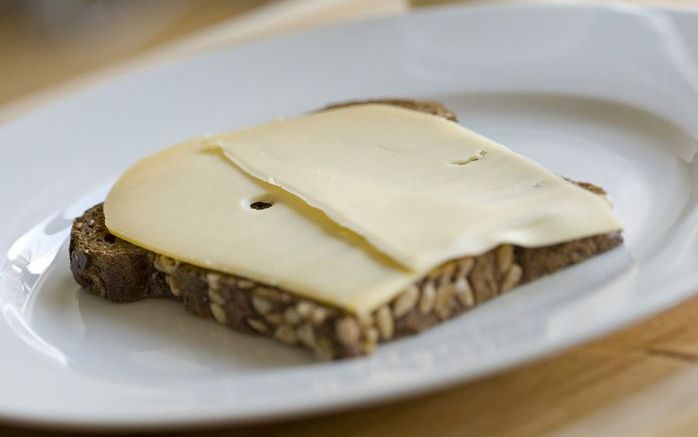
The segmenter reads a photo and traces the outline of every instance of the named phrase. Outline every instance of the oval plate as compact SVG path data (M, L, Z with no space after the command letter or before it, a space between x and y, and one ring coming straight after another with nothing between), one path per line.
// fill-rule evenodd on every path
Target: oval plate
M624 7L525 6L433 9L410 15L322 29L213 52L134 73L82 91L1 127L0 253L7 253L0 275L0 387L0 416L10 420L76 427L158 427L251 421L342 408L421 392L468 380L560 350L672 305L698 292L698 165L695 159L698 130L698 15L687 12ZM66 241L71 219L102 198L111 183L130 163L162 147L203 133L229 130L315 109L332 102L385 95L440 100L457 113L462 123L571 178L592 181L608 189L625 227L625 246L525 287L419 335L382 346L372 357L333 363L313 363L306 354L267 340L245 336L188 315L179 304L156 300L116 306L79 290L68 270Z

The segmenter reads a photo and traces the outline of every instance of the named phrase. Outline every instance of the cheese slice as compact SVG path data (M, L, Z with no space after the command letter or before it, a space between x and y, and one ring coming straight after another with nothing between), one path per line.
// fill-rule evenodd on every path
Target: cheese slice
M372 104L341 108L269 124L246 130L226 138L222 147L226 156L246 172L262 181L278 186L324 212L334 221L362 236L377 249L415 271L424 271L452 258L482 253L504 242L527 247L538 247L618 230L621 226L605 199L566 181L537 163L459 125L436 116L387 105Z
M390 259L377 252L361 238L331 221L322 213L282 190L246 175L229 162L212 144L214 139L196 140L160 152L137 163L120 178L109 193L104 206L107 227L114 235L147 249L205 268L244 276L257 281L282 287L304 296L344 308L356 313L366 313L385 303L422 272L403 270ZM259 210L249 208L256 200L271 203L271 207Z
M137 163L116 182L105 202L106 225L113 234L142 247L207 269L243 276L361 314L369 313L394 298L402 289L446 259L481 253L504 241L525 246L547 245L621 228L604 199L574 186L537 164L454 123L429 115L381 105L365 105L319 113L222 135L198 139L164 150ZM254 202L266 202L268 209L253 209Z

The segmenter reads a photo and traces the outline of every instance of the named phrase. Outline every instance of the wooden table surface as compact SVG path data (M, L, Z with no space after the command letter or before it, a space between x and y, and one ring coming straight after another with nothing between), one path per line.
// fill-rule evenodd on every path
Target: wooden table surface
M661 435L698 436L698 302L695 298L657 316L602 338L551 357L477 381L456 386L449 390L379 406L322 416L260 425L194 431L189 435L292 436L324 435L343 436L367 435L378 436L456 436L475 435L530 436L548 434L576 436L601 435ZM0 105L94 68L103 66L139 53L141 49L123 51L108 62L101 58L79 60L72 64L66 60L54 76L41 69L38 77L24 78L18 86L8 85L7 77L0 75ZM232 8L228 2L201 2L176 23L186 33L237 15L265 2L247 2ZM316 12L290 25L267 19L264 34L293 29L323 22ZM7 425L0 425L0 435L32 436L56 433ZM47 48L34 47L34 56L30 62L39 65L60 59ZM0 37L0 53L5 63L14 48ZM391 6L382 5L379 13L401 11L401 0L391 0ZM352 11L321 12L335 21L343 15L358 16L354 7ZM147 45L157 46L182 34L175 31L171 37L159 36L163 41L150 41ZM367 9L376 8L377 1L351 0ZM669 2L685 6L698 6L695 0L678 0ZM235 37L225 36L220 40L241 41L247 39L235 33ZM436 0L417 0L412 3L422 5L443 2ZM0 14L0 35L9 33ZM18 53L14 59L22 59L26 54ZM634 0L644 4L652 1ZM206 44L210 45L211 32Z

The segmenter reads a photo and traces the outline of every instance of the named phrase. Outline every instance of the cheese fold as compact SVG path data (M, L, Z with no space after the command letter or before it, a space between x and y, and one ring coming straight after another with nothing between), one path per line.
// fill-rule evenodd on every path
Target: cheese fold
M362 236L376 248L412 270L423 271L455 257L482 253L503 242L526 247L539 247L618 230L621 226L606 200L567 181L537 163L459 125L437 116L388 105L371 104L341 108L253 128L230 137L222 146L226 156L250 175L281 188L326 213L332 220Z

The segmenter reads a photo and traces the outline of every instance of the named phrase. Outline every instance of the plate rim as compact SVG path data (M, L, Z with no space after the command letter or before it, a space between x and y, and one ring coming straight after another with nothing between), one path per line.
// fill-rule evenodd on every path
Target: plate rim
M611 323L595 325L593 329L568 337L554 345L549 344L532 354L530 349L519 354L530 359L512 359L504 360L471 379L465 379L456 372L442 374L427 381L415 381L405 386L380 387L373 389L381 393L359 393L349 400L339 397L315 401L314 405L305 404L286 408L282 411L227 414L219 408L207 415L165 418L167 411L160 412L160 417L140 418L126 422L122 419L54 417L50 414L23 413L19 411L0 410L0 420L5 424L14 424L38 428L51 428L57 430L89 430L100 429L114 431L130 431L138 429L156 430L205 428L226 425L239 425L274 422L293 417L306 417L365 406L380 404L396 399L405 399L437 391L446 387L494 374L563 351L634 321L643 319L673 306L698 292L698 275L692 279L692 285L676 285L672 287L682 289L674 292L674 298L652 306L647 305L643 310L624 317L616 317ZM401 15L377 18L295 32L291 34L311 34L338 27L349 28L358 24L370 22L377 26L386 21L399 21L408 16L433 14L452 9L465 10L512 10L569 9L618 10L618 6L645 9L647 6L630 6L619 2L600 5L519 4L513 5L451 5L426 8ZM289 36L285 34L261 39L250 43L207 50L190 56L178 57L163 64L174 64L221 51L235 50L240 47ZM154 66L139 66L99 79L85 88L91 89L120 78L147 70ZM698 17L698 10L670 5L649 8L677 12L682 15L687 13L692 17ZM0 123L0 129L24 118L36 110L52 106L53 101ZM77 94L71 92L62 97ZM77 93L86 90L82 87Z

